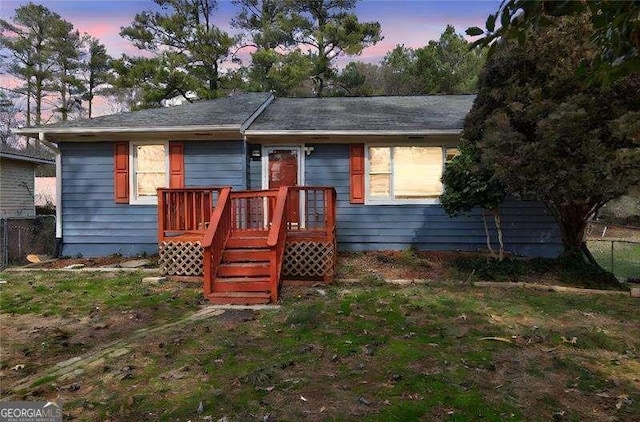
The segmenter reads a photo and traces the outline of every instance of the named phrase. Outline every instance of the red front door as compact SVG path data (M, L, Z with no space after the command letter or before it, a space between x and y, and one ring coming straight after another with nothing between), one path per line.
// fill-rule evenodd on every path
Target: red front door
M283 186L298 186L298 150L293 150L284 149L280 150L273 150L268 153L268 189L276 189ZM299 194L296 192L289 195L289 201L287 209L290 223L299 223Z

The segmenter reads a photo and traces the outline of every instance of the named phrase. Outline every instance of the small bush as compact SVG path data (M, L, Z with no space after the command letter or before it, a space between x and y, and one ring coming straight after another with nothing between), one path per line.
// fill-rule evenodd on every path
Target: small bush
M507 281L516 282L529 275L557 274L563 283L589 288L604 289L625 289L624 285L618 282L614 275L600 267L586 262L582 256L565 256L554 259L547 259L543 258L529 259L507 258L501 261L493 258L479 257L462 257L454 259L452 263L453 268L465 274L472 274L480 280L493 281Z

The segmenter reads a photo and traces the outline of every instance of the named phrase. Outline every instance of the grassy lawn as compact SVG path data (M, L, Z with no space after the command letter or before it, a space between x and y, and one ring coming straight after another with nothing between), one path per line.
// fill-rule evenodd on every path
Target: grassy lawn
M618 241L613 241L613 269L612 266L612 242L607 240L597 241L593 240L588 242L588 247L594 257L603 268L614 273L619 278L625 279L632 278L640 279L640 242L635 243Z
M640 300L624 296L574 295L530 290L479 288L453 281L398 287L375 281L332 285L325 288L284 288L282 309L262 311L226 311L221 315L145 336L130 336L136 329L162 324L198 310L201 303L199 286L191 284L140 285L141 274L0 273L0 314L2 398L33 400L60 397L68 419L125 421L140 420L183 421L219 420L238 421L395 421L431 420L454 421L584 421L636 421L640 410ZM102 361L81 373L64 379L42 376L57 362L94 350L115 339L128 340L129 353ZM27 375L37 380L18 390L13 388Z

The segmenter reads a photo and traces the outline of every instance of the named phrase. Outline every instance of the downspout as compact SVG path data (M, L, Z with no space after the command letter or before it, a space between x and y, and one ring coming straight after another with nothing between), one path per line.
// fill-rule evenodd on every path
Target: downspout
M46 140L44 132L39 132L39 141L44 144L55 152L56 178L56 194L55 207L56 229L54 248L54 257L59 258L61 254L63 241L62 218L62 170L61 151L56 145Z

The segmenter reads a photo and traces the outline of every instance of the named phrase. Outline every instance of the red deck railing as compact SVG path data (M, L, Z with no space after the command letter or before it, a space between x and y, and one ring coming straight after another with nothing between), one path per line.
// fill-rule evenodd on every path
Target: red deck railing
M191 187L187 188L157 188L158 208L158 243L166 239L177 236L203 236L209 224L213 210L216 206L222 187Z
M275 206L278 190L262 190L260 191L240 191L231 193L232 230L235 232L245 232L267 231L271 225L273 210Z
M329 187L299 186L289 187L289 200L293 200L299 203L300 210L298 214L300 216L296 221L288 215L288 230L289 234L297 238L304 237L325 237L331 240L335 232L336 218L335 214L336 196L335 188Z

